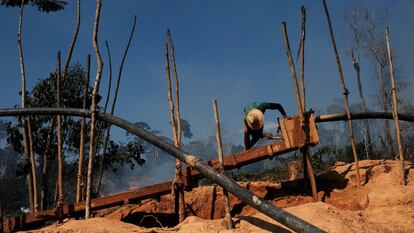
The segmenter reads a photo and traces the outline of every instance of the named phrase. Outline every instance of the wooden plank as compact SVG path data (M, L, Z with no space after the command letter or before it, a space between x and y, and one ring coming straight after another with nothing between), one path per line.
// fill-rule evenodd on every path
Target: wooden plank
M131 203L153 197L167 194L171 192L171 182L166 182L158 184L117 194L105 197L100 198L96 198L92 200L91 205L93 211L112 207L116 206L123 205L126 200ZM35 214L28 214L22 215L20 220L15 218L11 218L10 221L7 219L3 220L5 227L5 232L14 231L20 229L19 225L23 226L27 226L35 223L42 222L49 220L54 218L54 209L50 209L48 210L39 212ZM77 215L85 210L85 202L81 202L76 204L66 205L63 208L63 216L66 217L70 215ZM16 223L20 221L20 224Z
M295 150L296 148L287 148L285 142L278 142L257 148L232 154L224 157L224 169L227 170L237 168L266 159ZM183 178L185 185L190 186L194 185L202 176L200 172L194 169L190 168L183 169ZM218 160L212 160L205 163L214 169L218 171L220 165Z

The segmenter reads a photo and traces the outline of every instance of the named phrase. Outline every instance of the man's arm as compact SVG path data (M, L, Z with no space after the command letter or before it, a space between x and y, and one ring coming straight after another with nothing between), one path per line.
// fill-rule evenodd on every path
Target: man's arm
M277 103L266 103L266 107L264 108L268 109L277 110L284 116L282 117L286 117L287 114L286 113L284 109L281 104Z
M245 122L244 124L244 140L245 150L249 150L251 146L250 142L250 138L248 126L246 126Z

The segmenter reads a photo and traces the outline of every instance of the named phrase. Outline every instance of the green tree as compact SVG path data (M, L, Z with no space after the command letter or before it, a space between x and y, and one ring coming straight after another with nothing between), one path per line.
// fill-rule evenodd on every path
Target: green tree
M46 187L45 203L45 208L54 204L54 198L50 195L55 192L53 188L56 184L56 181L47 177L55 177L56 167L57 142L54 136L47 147L47 143L53 117L52 116L32 116L32 127L35 145L34 150L37 155L46 155L49 162L46 169L47 174L44 174L41 180L42 186ZM67 116L63 116L62 135L63 133L63 149L65 153L64 164L64 189L65 193L75 193L75 185L76 177L72 175L76 173L76 169L78 161L81 121L80 117ZM84 69L79 63L69 67L65 82L62 83L61 106L68 108L81 108L83 103L83 84L86 78ZM113 167L117 164L129 164L132 168L136 164L142 165L144 161L141 157L141 142L131 138L131 140L126 143L111 141L108 159L105 164L106 169ZM37 82L28 96L28 103L33 107L47 107L56 105L56 73L50 73L48 78L41 80ZM14 150L20 154L23 150L23 136L19 129L22 123L22 119L18 117L16 122L8 123L7 132L7 140ZM30 163L27 159L23 159L19 164L18 175L24 175L30 173ZM90 108L92 98L89 94L86 102L86 108ZM69 196L65 197L65 202L73 202L75 196ZM89 142L89 130L86 130L86 138L85 142ZM44 165L43 161L38 161L42 170ZM102 97L97 95L98 104ZM85 128L91 128L88 121ZM88 94L93 88L89 86ZM102 138L98 142L102 144ZM86 144L84 148L89 148Z

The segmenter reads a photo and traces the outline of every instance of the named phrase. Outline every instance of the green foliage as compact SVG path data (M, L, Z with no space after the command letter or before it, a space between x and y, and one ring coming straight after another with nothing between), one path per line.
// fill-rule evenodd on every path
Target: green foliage
M342 153L342 149L337 150L334 146L327 145L329 146L322 146L314 153L313 154L311 158L311 163L315 173L318 174L328 170L331 166L335 164L335 157Z
M32 6L37 8L37 10L48 13L51 12L57 12L55 11L63 10L64 8L67 4L67 2L62 0L24 0L24 4ZM20 7L22 2L22 0L1 0L1 5L3 5L7 7Z
M82 108L83 90L84 83L86 79L84 70L80 63L70 67L66 78L62 81L61 106L72 108ZM28 93L28 105L32 107L52 107L56 106L56 73L51 73L48 78L38 81L33 88L31 93ZM69 156L78 152L80 138L80 119L64 115L62 128L63 136L64 152ZM50 127L51 116L42 116L39 115L30 117L34 141L34 149L36 154L43 155L46 149L47 140ZM7 141L19 155L23 152L21 128L21 118L18 118L16 124L8 123L8 134ZM56 154L57 148L55 136L51 138L50 155ZM91 101L90 95L87 102L87 108L89 108ZM86 130L86 137L88 138L88 130ZM93 88L89 87L90 92Z
M142 166L146 161L140 157L145 152L144 147L140 144L139 140L134 140L124 144L117 144L113 141L110 141L109 147L107 153L106 159L104 162L104 169L112 168L115 173L117 170L116 165L118 164L122 166L125 164L129 165L131 169L134 169L135 163Z
M61 83L61 107L74 108L82 108L84 92L85 72L83 68L79 63L69 68L66 78ZM56 106L56 73L50 73L48 78L38 81L33 88L31 93L29 93L28 104L32 107L52 107ZM62 135L63 135L64 153L67 158L71 158L76 161L79 150L81 124L81 120L77 117L63 116ZM133 168L133 160L140 164L144 163L140 160L138 147L139 141L135 142L130 142L125 145L118 145L114 142L111 143L112 147L108 162L109 164L114 163L122 164L127 162ZM51 116L31 116L31 121L35 146L34 144L35 153L42 156L46 150L47 139L50 127ZM13 124L9 122L7 126L7 141L18 154L23 154L23 149L21 127L21 120L19 117L17 123ZM57 152L57 145L56 138L52 136L52 140L49 150L49 159L53 159ZM90 123L86 121L85 142L89 142ZM92 97L88 94L86 109L90 108ZM88 87L88 93L92 92L93 87ZM26 164L21 164L21 168L27 168ZM98 102L102 98L98 96ZM27 172L21 171L22 175ZM102 144L100 139L98 144ZM100 126L104 127L104 123ZM127 156L131 156L132 160Z

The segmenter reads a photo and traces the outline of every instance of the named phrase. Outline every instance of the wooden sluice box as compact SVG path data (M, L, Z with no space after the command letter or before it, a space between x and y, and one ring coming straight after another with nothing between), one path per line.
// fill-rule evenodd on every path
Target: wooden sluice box
M300 148L307 142L305 130L306 125L302 127L301 121L301 117L298 115L294 115L296 116L287 117L280 119L279 124L280 130L282 134L283 140L285 142L286 148ZM313 114L308 114L310 115L304 116L308 118L308 133L309 131L308 140L309 144L313 146L319 143L319 138L315 122L315 118Z

